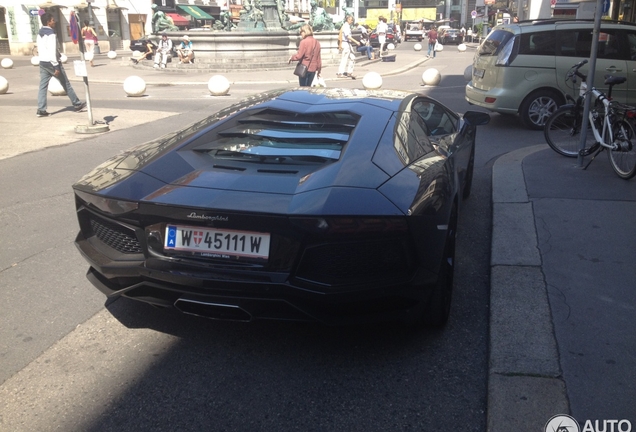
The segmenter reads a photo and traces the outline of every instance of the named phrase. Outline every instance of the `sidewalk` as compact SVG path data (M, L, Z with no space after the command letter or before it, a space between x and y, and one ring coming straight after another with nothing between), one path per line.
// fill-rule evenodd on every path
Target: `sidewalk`
M490 346L487 422L489 431L541 431L552 415L573 413L582 424L586 418L628 418L636 425L636 366L634 358L636 343L633 333L636 328L635 300L633 292L636 234L632 217L636 213L636 191L634 181L626 182L614 175L605 157L599 157L586 172L572 166L576 161L558 156L543 144L499 156L492 169L493 226L491 255ZM90 83L122 83L128 76L139 75L150 85L203 85L214 73L181 73L131 66L128 53L122 52L114 61L100 54L89 72ZM384 76L400 74L427 61L425 51L399 51L395 62L365 61L355 65L359 80L370 69ZM266 83L292 84L298 82L290 70L221 73L234 85ZM24 130L37 131L33 107L29 105L28 114L16 121L8 121L4 112L0 117L5 143L24 146ZM337 86L336 66L327 66L321 73L331 87ZM617 396L608 389L601 391L605 377L624 392ZM619 407L614 411L594 410L590 399L595 397L599 407ZM598 226L604 235L594 236L594 248L586 240ZM72 72L72 57L66 67L71 81L81 81ZM47 141L65 139L58 131L50 131ZM602 325L602 333L585 319L592 310L595 324ZM12 57L17 62L28 64L29 59ZM576 310L570 309L572 298L576 298ZM608 372L608 360L616 362ZM617 215L632 218L627 223ZM594 389L590 397L583 394Z

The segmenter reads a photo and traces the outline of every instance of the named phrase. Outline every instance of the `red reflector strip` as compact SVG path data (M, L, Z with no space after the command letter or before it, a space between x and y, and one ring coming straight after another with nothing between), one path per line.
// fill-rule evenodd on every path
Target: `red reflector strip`
M496 100L496 98L488 97L486 97L485 100L486 103L494 103Z

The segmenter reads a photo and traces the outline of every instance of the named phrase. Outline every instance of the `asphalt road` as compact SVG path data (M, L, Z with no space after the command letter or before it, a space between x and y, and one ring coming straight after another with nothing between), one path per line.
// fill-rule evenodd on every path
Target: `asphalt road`
M167 87L158 95L133 101L118 96L113 85L91 85L91 98L96 109L181 113L152 122L0 161L0 227L5 246L0 253L0 300L5 306L0 321L0 399L0 428L10 420L14 430L116 431L199 430L252 431L256 430L351 431L446 430L481 431L486 429L486 406L491 209L491 167L498 155L536 142L540 135L521 129L515 118L494 115L490 125L479 129L473 193L462 210L458 232L456 288L450 323L443 331L418 330L394 324L334 328L297 323L221 323L164 312L123 299L104 307L104 297L83 278L87 267L72 244L77 229L70 185L86 172L116 152L191 123L248 94L264 90L263 86L235 86L227 99L210 99L206 90L194 87ZM383 87L424 91L459 111L470 109L463 99L463 72L471 57L441 56L435 62L445 78L438 88L423 88L420 83L421 69L385 79ZM24 94L35 94L36 82L24 85ZM360 87L355 81L344 81L341 86ZM24 104L34 105L25 95Z

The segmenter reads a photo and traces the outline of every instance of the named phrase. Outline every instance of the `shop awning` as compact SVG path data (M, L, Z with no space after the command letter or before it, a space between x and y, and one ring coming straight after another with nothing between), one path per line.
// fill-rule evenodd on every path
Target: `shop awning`
M123 6L119 6L116 2L115 0L109 0L107 5L107 9L112 10L120 9L124 10L128 10L128 8Z
M74 6L75 9L88 9L88 3L84 1L82 1L82 2ZM94 9L99 9L99 7L91 4L91 8Z
M185 12L197 19L204 20L213 20L214 18L196 6L190 5L176 5Z
M54 3L50 1L47 1L47 2L39 4L38 7L42 9L53 8L57 7L62 8L67 8L67 6L59 4Z
M185 26L190 24L190 20L178 14L174 13L166 13L166 15L172 19L175 25L180 26Z

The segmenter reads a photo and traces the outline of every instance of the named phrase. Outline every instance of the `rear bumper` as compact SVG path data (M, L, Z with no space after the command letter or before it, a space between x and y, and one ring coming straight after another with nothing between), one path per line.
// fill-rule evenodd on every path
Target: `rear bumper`
M419 272L410 282L392 285L385 282L372 285L331 288L326 286L320 291L313 287L308 287L284 273L250 274L219 270L204 271L200 269L174 268L167 264L144 258L122 262L107 258L88 241L79 235L75 244L91 266L86 275L91 283L109 298L125 297L161 307L174 307L182 312L214 319L243 321L262 320L318 321L330 325L337 325L390 320L411 320L421 313L421 308L427 301L436 277L428 272Z
M474 86L472 80L466 85L465 94L465 98L468 103L482 107L492 111L507 114L517 114L519 107L512 99L518 100L518 95L510 95L504 90L500 88L495 88L490 91L486 91L479 89ZM494 102L490 103L486 102L486 98L495 98Z

